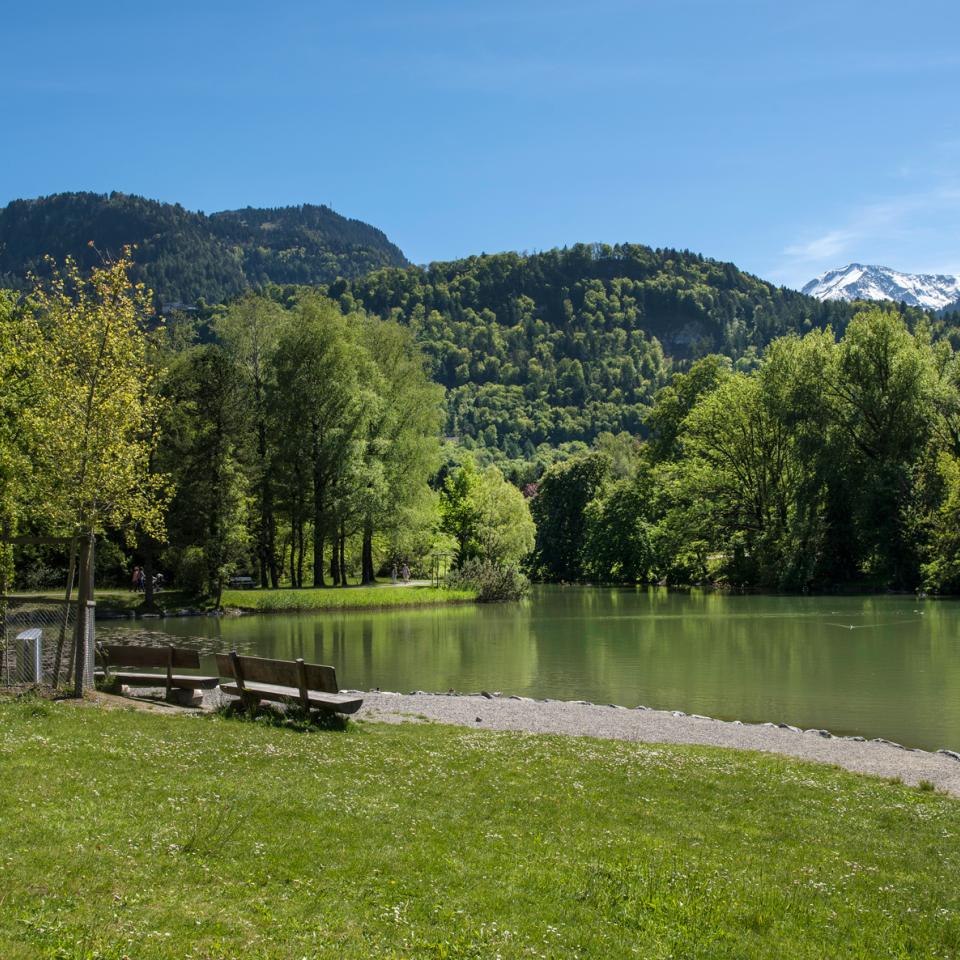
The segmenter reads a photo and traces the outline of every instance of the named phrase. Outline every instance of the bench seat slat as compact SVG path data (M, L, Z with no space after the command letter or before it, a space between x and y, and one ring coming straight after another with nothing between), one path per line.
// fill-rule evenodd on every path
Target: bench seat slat
M122 671L110 671L110 678L130 686L165 687L167 680L166 674L156 673L138 673ZM191 675L181 675L173 674L171 683L173 687L188 689L215 689L219 682L219 677L214 677Z
M295 687L257 682L246 681L242 690L236 682L220 683L220 689L226 694L237 696L247 693L269 700L300 700L300 690ZM313 706L330 709L347 714L355 713L363 703L362 698L347 694L331 693L309 690L308 695L309 703Z

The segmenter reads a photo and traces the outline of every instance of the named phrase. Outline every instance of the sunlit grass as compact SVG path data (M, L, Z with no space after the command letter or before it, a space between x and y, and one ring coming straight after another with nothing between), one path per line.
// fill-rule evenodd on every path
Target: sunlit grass
M395 726L352 723L346 732L307 732L221 718L169 717L37 702L0 707L0 957L17 958L269 958L778 957L951 957L960 949L960 803L938 794L767 755L455 729L423 723Z
M383 586L369 587L285 589L225 590L221 601L224 607L263 612L314 610L372 609L429 605L473 601L476 596L475 592L425 586Z

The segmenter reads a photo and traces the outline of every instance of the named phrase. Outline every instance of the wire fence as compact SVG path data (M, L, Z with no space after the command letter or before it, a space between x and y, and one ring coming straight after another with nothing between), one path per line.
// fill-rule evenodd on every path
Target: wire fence
M88 689L93 687L95 649L94 634L95 629L94 602L87 602L84 635L79 637L77 629L79 602L31 596L6 596L2 615L2 645L0 649L0 687L23 687L37 685L54 688L75 684L77 664L77 645L79 641L82 673L82 687Z

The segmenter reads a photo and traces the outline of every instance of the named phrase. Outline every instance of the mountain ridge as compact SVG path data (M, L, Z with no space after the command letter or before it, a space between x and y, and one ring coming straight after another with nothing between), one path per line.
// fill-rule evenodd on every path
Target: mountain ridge
M803 286L801 292L822 301L837 300L848 302L855 300L894 301L925 309L938 311L953 307L960 299L960 277L947 274L909 274L882 266L851 263L843 267L826 271Z
M88 192L60 193L32 199L14 200L0 210L0 287L23 287L28 273L45 273L44 255L60 260L70 255L86 270L106 256L117 256L126 245L135 245L135 277L152 288L160 304L222 301L268 283L325 284L339 277L356 277L382 267L408 265L405 255L381 230L362 221L345 217L323 205L239 209L207 214L173 204L115 191L107 195Z

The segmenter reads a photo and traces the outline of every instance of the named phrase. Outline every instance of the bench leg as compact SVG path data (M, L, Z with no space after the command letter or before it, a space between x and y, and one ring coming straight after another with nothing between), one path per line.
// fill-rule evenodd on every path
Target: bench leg
M201 707L204 699L201 691L188 688L182 689L174 687L166 698L167 702L186 707Z
M254 714L259 706L260 699L257 695L244 692L241 695L241 702L243 706L251 715Z

